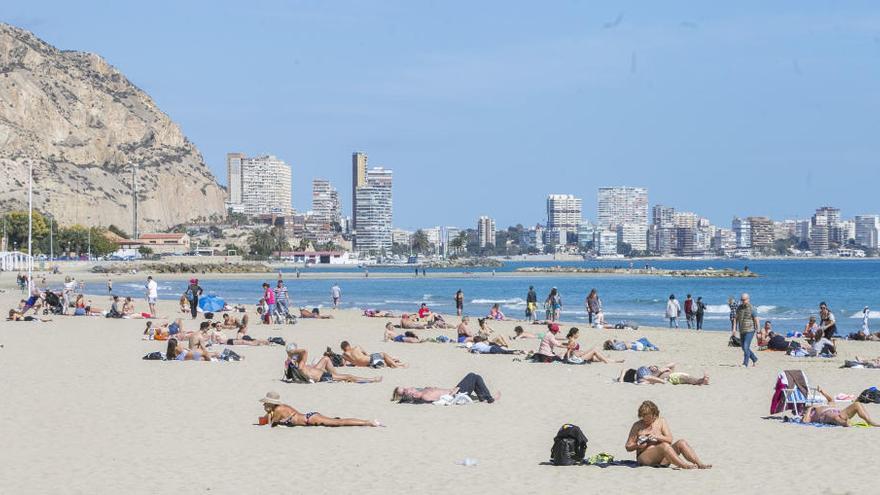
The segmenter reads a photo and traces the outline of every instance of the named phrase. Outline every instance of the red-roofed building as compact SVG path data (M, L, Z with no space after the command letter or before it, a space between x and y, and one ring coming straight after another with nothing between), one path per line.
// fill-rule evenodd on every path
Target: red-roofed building
M119 248L136 250L142 246L148 247L156 254L163 254L167 253L180 254L185 254L191 252L191 240L187 233L144 233L140 238L135 240L129 239L118 241Z

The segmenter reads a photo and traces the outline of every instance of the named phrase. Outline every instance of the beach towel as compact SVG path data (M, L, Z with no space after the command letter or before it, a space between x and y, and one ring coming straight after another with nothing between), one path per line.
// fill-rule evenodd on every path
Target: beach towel
M474 403L473 399L467 394L463 393L458 393L453 396L448 394L442 396L436 401L431 404L436 405L445 406L456 405L468 405Z

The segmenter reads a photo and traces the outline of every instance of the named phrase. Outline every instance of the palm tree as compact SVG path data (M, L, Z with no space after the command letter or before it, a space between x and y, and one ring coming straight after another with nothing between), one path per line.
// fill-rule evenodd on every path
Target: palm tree
M419 229L413 235L412 241L413 247L413 251L420 254L422 253L426 253L430 251L430 243L428 239L427 235L423 230Z

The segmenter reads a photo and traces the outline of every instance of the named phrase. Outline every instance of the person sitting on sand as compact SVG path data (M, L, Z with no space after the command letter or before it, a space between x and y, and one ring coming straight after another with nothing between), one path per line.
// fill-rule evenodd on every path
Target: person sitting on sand
M390 318L394 318L396 316L390 311L384 311L376 309L365 309L363 312L363 316L370 317Z
M353 418L332 418L316 412L302 413L290 406L281 402L278 392L268 392L265 398L260 400L266 412L265 423L271 426L322 426L331 427L356 426L375 427L384 426L377 420L365 420Z
M822 333L817 322L816 316L811 315L805 327L803 334L804 338L809 342L811 342L816 339L819 338Z
M433 319L431 310L427 307L426 303L421 303L420 307L417 313L420 320L430 321Z
M609 358L600 353L596 348L588 350L581 350L578 342L577 342L579 335L579 329L573 326L569 331L566 337L567 343L567 348L564 359L569 360L569 358L574 357L581 359L586 362L596 362L596 361L607 364L610 362ZM615 363L621 363L625 360L616 360Z
M498 321L504 320L505 316L501 310L499 304L495 303L491 308L486 318Z
M324 382L339 381L353 383L370 383L381 382L382 377L368 378L345 374L338 373L332 363L330 358L326 356L322 356L320 360L314 365L308 365L308 353L306 349L297 349L295 344L288 344L287 349L288 360L285 363L285 367L292 365L296 367L305 376L314 382Z
M181 313L189 314L190 312L190 304L186 296L187 295L181 295L180 299L179 300L179 305Z
M666 420L660 417L659 408L651 401L643 401L638 410L639 421L633 424L624 448L629 452L637 451L637 464L644 466L669 466L670 464L683 469L708 469L713 466L702 463L688 443L682 439L674 441Z
M421 343L422 341L416 334L410 331L406 331L402 334L397 334L394 332L392 323L388 322L385 326L385 331L383 341L388 342L388 341L404 343Z
M232 316L228 313L224 313L222 316L222 321L221 326L225 329L238 329L241 323L238 319Z
M544 334L542 333L537 334L529 332L524 331L523 327L518 325L514 329L515 335L511 336L511 340L534 339L538 339L543 338Z
M835 425L846 427L850 426L849 421L856 416L860 418L871 426L876 427L880 426L880 424L874 422L871 418L863 404L859 402L854 402L845 407L835 403L833 398L823 390L817 387L817 391L821 393L828 401L827 405L810 406L802 413L802 421L805 423L813 423Z
M10 309L7 320L10 321L25 321L29 322L32 321L49 322L53 320L46 318L41 318L34 316L29 315L25 316L23 312L14 309Z
M331 315L320 315L320 308L315 307L310 310L306 308L300 308L300 318L309 319L331 319L334 317Z
M492 329L488 324L488 319L478 319L479 329L479 335L484 337L489 343L504 347L509 347L510 343L507 338Z
M482 336L479 335L473 338L473 343L469 349L470 353L483 354L524 354L524 351L518 350L512 350L490 343Z
M567 342L561 342L556 338L560 330L557 323L552 323L548 325L548 333L545 334L541 341L537 352L531 356L531 359L537 362L542 362L547 363L557 361L561 361L563 358L556 354L555 348L567 348Z
M217 357L217 354L203 350L194 350L186 349L179 345L177 338L169 338L166 351L166 360L191 361L211 361L212 359Z
M370 353L366 353L360 346L352 346L348 341L343 341L340 345L343 352L342 356L345 361L355 367L377 367L386 366L389 368L405 368L408 366L396 358L384 352Z
M764 324L761 330L756 333L757 345L760 348L765 348L768 346L772 331L772 324L768 319Z
M140 315L136 315L133 301L131 297L127 296L124 301L122 308L122 316L128 318L135 318L140 317Z
M613 339L607 340L603 343L603 349L609 351L624 351L628 350L641 351L659 351L659 348L651 343L648 339L643 337L635 341L630 342Z
M482 402L484 401L490 404L494 402L500 398L500 393L496 392L495 396L492 395L481 376L474 373L468 373L454 388L422 387L396 387L393 392L391 401L401 403L408 403L419 404L432 403L440 399L445 395L453 396L459 393L463 393L473 397Z
M407 329L424 329L428 326L426 324L417 322L412 319L408 313L404 313L401 317L400 322L400 328Z
M465 316L461 318L461 321L457 328L457 342L460 343L472 342L475 335L468 326L469 322L469 317Z

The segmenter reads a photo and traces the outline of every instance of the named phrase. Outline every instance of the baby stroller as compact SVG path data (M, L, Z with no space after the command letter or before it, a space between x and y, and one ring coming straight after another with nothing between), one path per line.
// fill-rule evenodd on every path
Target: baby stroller
M63 305L61 299L55 292L47 290L44 295L45 305L43 311L44 315L48 315L51 314L55 315L59 315L63 313Z
M289 308L285 305L280 304L276 304L274 310L273 319L276 324L297 324L297 317L289 312Z

